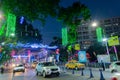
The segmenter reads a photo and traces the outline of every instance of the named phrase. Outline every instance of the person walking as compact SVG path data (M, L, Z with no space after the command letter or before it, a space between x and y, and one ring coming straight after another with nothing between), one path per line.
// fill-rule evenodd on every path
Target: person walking
M104 63L101 59L101 63L103 70L104 72L105 70L105 68Z

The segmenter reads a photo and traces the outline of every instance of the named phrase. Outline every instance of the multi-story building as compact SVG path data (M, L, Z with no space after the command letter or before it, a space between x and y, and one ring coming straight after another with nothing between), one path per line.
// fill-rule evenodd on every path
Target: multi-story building
M16 31L16 35L18 39L18 41L22 41L28 43L38 43L42 42L42 35L41 35L39 30L38 29L34 29L34 26L33 28L32 24L27 23L27 22L25 19L21 25L20 20L21 19L17 18Z
M81 50L86 50L92 43L96 41L96 31L95 33L96 28L91 26L91 21L84 21L86 22L82 22L82 24L78 26L77 33L78 31L77 42L80 44Z
M108 38L111 36L118 35L120 38L120 33L119 35L120 31L120 17L115 17L117 18L113 18L105 19L100 21L100 25L104 30L104 35Z
M77 33L78 31L77 41L80 45L82 50L85 49L86 49L95 42L97 41L96 28L99 27L103 28L103 36L104 34L106 38L110 38L108 37L118 35L120 38L120 17L116 17L118 18L113 18L105 19L98 21L99 23L99 25L95 27L92 27L91 24L93 21L91 20L92 21L82 22L82 24L78 26Z

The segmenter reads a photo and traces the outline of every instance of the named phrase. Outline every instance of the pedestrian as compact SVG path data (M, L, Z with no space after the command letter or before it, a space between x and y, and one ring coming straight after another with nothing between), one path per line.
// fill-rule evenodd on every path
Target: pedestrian
M103 70L104 72L105 70L105 68L104 63L101 59L101 63Z

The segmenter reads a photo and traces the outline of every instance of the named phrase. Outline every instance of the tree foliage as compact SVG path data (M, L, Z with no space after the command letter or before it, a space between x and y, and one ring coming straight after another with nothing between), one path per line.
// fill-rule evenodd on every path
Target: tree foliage
M92 58L89 60L94 61L97 59L97 55L106 54L106 50L105 46L101 45L103 44L101 43L96 42L88 48L87 53L89 53L91 57Z
M74 2L72 5L65 8L66 7L62 7L62 6L58 4L62 1L60 0L1 0L1 6L5 13L6 11L6 13L10 12L16 15L17 16L23 16L27 18L28 20L32 21L36 19L39 19L44 25L45 23L45 19L49 16L54 17L63 22L64 25L73 25L74 18L75 19L79 17L80 18L84 18L85 20L89 18L90 17L90 13L87 7L83 4L82 4L78 1L79 2Z

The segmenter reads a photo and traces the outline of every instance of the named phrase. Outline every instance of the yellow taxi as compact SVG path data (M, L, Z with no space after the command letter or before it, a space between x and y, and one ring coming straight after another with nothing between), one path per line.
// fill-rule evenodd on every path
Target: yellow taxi
M75 60L72 60L70 61L65 64L65 67L68 69L76 69L77 70L78 69L85 68L85 64L81 63L79 63L79 62Z
M38 63L39 62L35 61L31 64L32 68L35 68Z

